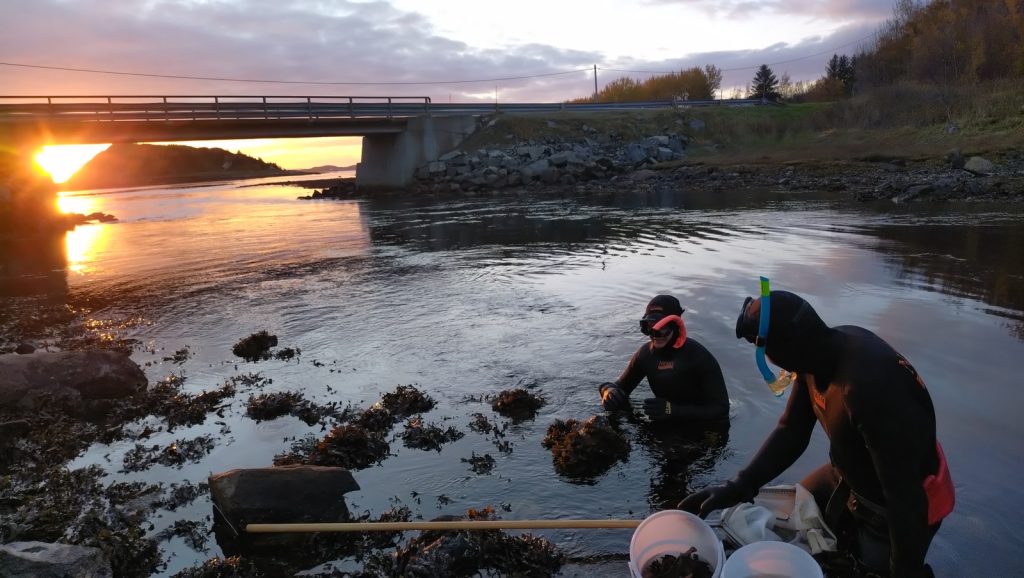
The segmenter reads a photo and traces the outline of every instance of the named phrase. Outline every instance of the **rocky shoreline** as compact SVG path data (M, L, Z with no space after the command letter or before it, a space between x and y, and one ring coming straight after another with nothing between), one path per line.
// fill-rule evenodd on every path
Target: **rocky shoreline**
M882 155L870 155L850 160L820 159L783 162L716 162L714 158L688 154L696 143L687 136L669 132L629 142L605 134L600 138L549 138L525 141L508 146L484 148L473 151L454 150L418 168L415 184L404 193L480 193L503 191L573 192L582 194L618 191L625 187L639 191L666 189L723 192L757 189L785 192L821 191L842 192L859 201L888 200L895 203L948 201L952 200L1024 202L1024 150L991 154L990 158L964 155L960 150L951 150L942 158L909 159ZM361 194L352 178L332 182L314 181L293 183L319 190L301 199L350 198Z

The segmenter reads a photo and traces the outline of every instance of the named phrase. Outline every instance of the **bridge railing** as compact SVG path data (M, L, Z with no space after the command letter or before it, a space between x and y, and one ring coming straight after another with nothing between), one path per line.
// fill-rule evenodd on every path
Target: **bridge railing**
M698 101L672 100L613 103L432 103L430 97L316 96L180 96L0 96L0 123L35 122L61 123L141 121L324 120L405 118L424 115L481 115L495 113L585 112L677 108L704 106L746 106L766 104L759 100L747 99Z
M86 121L158 121L322 119L355 118L386 118L415 116L429 114L430 97L320 96L193 96L187 95L169 96L129 95L125 96L0 96L0 121L36 120L81 122Z

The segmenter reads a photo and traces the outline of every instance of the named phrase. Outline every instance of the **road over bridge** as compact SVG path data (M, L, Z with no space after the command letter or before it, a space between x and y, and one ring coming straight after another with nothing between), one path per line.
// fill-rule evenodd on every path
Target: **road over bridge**
M411 182L416 167L457 146L476 127L475 117L496 113L583 112L668 108L677 106L752 105L760 101L660 101L635 103L551 104L529 103L438 104L427 97L270 96L160 96L128 95L124 96L0 96L0 147L35 148L47 144L72 144L356 136L363 137L362 159L357 174L357 182L364 187L404 187Z

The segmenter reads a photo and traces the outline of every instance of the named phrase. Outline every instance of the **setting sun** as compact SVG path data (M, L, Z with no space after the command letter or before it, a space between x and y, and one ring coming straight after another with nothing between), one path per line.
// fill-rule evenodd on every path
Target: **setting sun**
M62 183L66 181L79 169L99 153L107 149L110 144L100 144L96 145L56 145L46 146L36 155L35 160L38 165L51 176L55 183Z

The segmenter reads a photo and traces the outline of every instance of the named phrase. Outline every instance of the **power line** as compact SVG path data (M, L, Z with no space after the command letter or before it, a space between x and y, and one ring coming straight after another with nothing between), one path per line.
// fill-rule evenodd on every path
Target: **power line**
M585 72L590 72L590 68L538 74L508 77L462 80L454 80L402 82L398 81L368 82L316 81L299 81L260 79L251 79L158 74L94 69L90 69L26 64L6 62L0 62L0 66L4 66L87 73L143 77L155 78L235 82L277 84L334 85L426 85L461 84L518 80L547 77Z
M833 48L816 53L790 59L767 64L767 66L774 66L791 63L832 53L838 50L864 41L875 36L875 32L864 37ZM609 68L601 68L600 70L630 73L653 74L670 74L678 72L674 70L662 71L632 70ZM753 65L755 66L729 68L720 70L724 72L759 69L761 65Z

